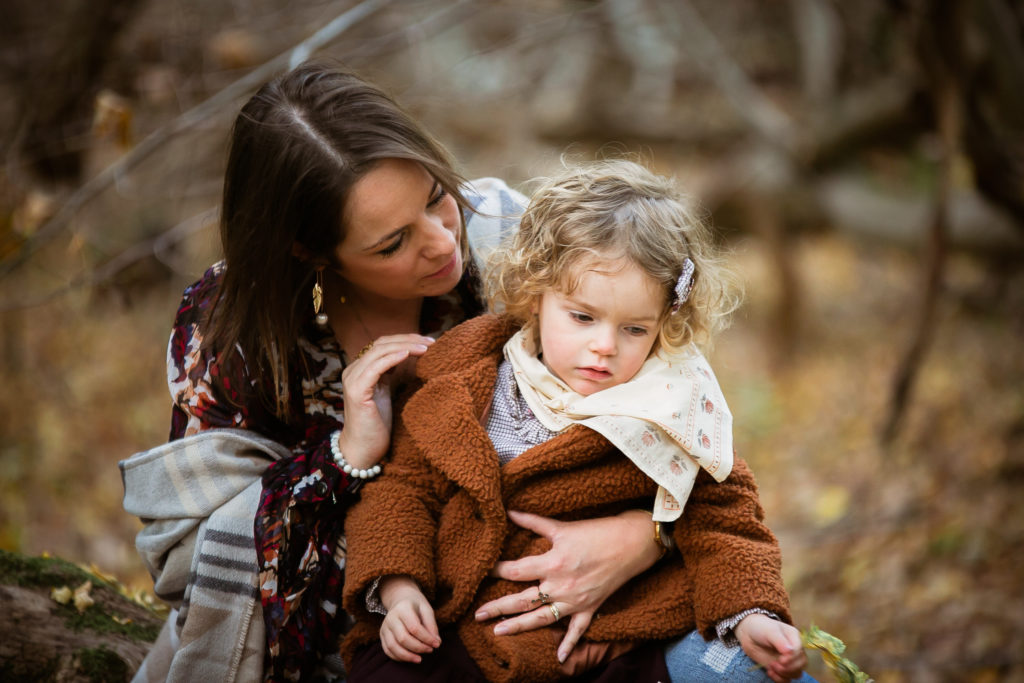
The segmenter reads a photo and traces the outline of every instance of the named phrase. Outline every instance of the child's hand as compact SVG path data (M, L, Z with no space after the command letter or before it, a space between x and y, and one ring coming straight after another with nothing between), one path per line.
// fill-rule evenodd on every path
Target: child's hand
M798 629L760 613L755 613L744 618L735 628L736 635L746 654L758 664L764 667L768 676L777 683L782 683L800 677L807 661Z
M385 654L393 660L417 663L421 662L420 654L432 652L441 642L432 607L415 582L409 576L388 576L380 582L380 594L381 602L388 611L380 630L381 643Z

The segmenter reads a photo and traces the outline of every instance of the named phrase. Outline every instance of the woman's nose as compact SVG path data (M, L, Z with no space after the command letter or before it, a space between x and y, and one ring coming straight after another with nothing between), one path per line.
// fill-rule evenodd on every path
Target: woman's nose
M446 225L440 217L430 216L423 217L425 240L423 250L424 256L431 258L448 255L454 252L457 242L454 230Z

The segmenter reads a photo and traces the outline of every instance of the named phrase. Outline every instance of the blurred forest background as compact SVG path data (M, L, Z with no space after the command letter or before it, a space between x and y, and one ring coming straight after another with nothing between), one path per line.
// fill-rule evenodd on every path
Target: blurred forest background
M705 207L746 283L746 303L711 355L736 418L737 447L757 472L769 521L780 537L795 617L843 638L852 659L878 681L1024 681L1024 180L1024 4L1017 0L514 0L219 0L5 0L0 38L0 548L36 555L45 551L110 572L131 586L152 586L132 547L138 522L123 512L117 461L166 440L170 414L165 367L166 340L181 290L218 257L217 211L228 129L239 107L259 83L311 55L340 61L385 86L454 152L466 177L499 176L518 186L560 164L560 156L637 155L678 182Z

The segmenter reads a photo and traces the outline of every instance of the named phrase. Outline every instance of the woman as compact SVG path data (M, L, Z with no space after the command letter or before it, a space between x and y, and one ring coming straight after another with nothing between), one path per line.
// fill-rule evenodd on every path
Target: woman
M264 667L267 680L298 680L331 663L347 621L339 606L344 565L343 520L364 479L347 474L339 463L371 477L389 445L392 395L403 391L416 358L445 330L480 312L477 270L470 260L515 224L501 218L519 211L524 200L493 179L470 187L455 173L443 149L380 90L354 76L323 66L305 65L267 84L243 107L234 126L225 182L220 232L225 258L185 292L169 345L169 383L175 403L169 444L121 463L126 487L125 507L149 522L137 543L155 576L158 594L178 606L138 678L245 680ZM570 619L563 647L573 648L602 602L629 579L653 565L661 555L649 513L631 510L615 517L568 523L521 514L512 519L552 541L549 553L496 566L500 577L524 582L523 592L484 606L483 615L521 613L503 624L508 633L548 624L549 611L529 602L539 590L557 597ZM565 663L566 671L580 670L601 660L601 648L580 646ZM153 493L153 476L171 480L175 506ZM258 580L246 546L245 529L253 529L259 564ZM248 478L262 471L262 490L254 494Z

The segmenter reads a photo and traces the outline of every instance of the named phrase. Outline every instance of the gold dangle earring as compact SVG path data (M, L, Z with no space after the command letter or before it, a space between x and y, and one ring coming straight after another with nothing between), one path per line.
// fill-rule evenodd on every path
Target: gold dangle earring
M323 289L322 284L323 278L322 269L316 270L316 279L313 287L312 294L313 305L316 322L320 327L326 327L328 322L328 317L326 313L321 311L323 303Z

